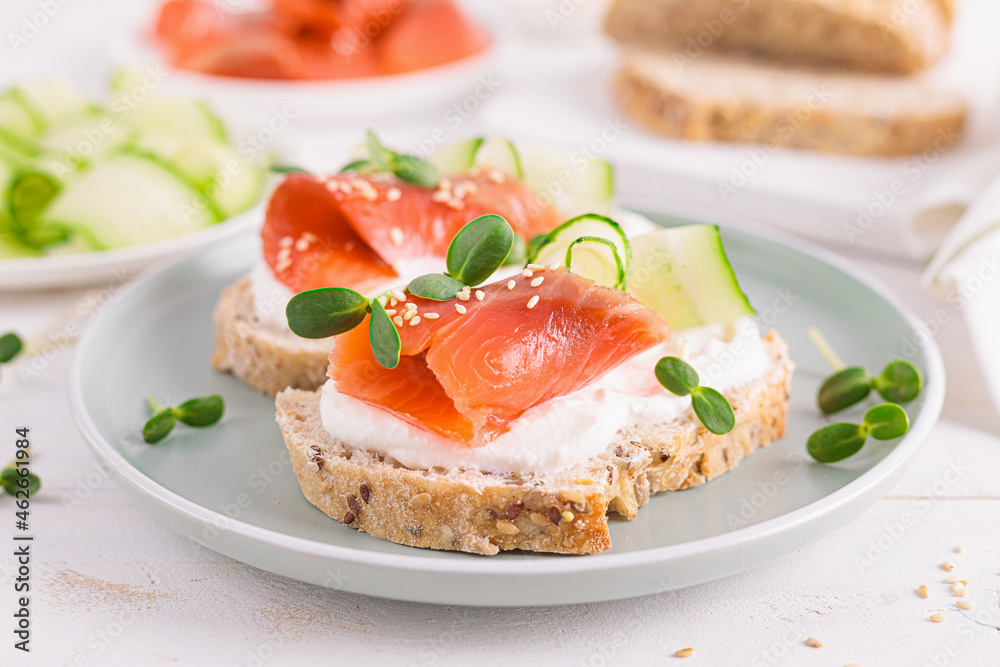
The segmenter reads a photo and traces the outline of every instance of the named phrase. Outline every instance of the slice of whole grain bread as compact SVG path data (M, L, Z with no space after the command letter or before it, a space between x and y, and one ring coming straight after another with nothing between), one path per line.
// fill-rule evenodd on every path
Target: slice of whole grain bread
M705 52L729 52L761 55L787 65L833 66L873 72L908 74L923 70L939 61L948 48L953 10L952 0L614 0L606 17L605 30L614 39L627 46L680 52L695 59Z
M626 112L650 130L671 138L763 144L772 150L778 147L792 147L852 155L887 156L946 150L959 140L965 123L966 103L958 96L935 89L918 79L837 72L771 65L754 59L704 55L689 62L679 62L667 54L633 50L625 52L614 89L619 103Z
M793 369L785 344L774 331L765 336L765 346L774 363L766 375L727 394L738 418L735 429L724 437L708 432L690 413L670 423L622 429L602 454L561 471L535 474L509 474L468 470L410 469L383 455L358 449L332 437L323 427L320 412L320 392L286 389L276 396L276 416L305 498L329 516L370 535L401 544L490 555L514 549L573 554L598 553L611 547L607 515L608 511L632 518L653 492L694 487L734 467L742 458L784 434L789 387Z

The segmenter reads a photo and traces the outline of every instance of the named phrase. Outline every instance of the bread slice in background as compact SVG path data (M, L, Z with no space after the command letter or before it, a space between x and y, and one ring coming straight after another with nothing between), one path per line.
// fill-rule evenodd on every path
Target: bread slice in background
M765 346L774 363L768 374L727 394L736 414L736 428L722 437L706 430L690 413L668 424L620 430L603 454L559 472L521 475L463 470L417 470L335 439L323 428L320 410L321 392L286 389L276 397L276 415L304 496L331 518L375 537L410 546L459 551L489 555L513 549L574 554L600 553L611 546L607 515L611 511L632 519L653 493L697 486L734 467L742 458L784 434L792 369L785 344L774 331L765 336ZM650 526L650 530L670 530L665 526Z
M321 387L327 378L328 355L333 345L332 339L309 340L301 338L290 331L255 315L253 285L249 278L243 277L222 292L214 312L216 335L212 363L214 369L221 372L229 372L245 383L265 393L273 395L288 387L313 390Z
M668 54L631 50L625 52L615 85L617 100L624 110L646 128L669 137L692 140L739 142L798 148L861 156L898 156L931 150L944 151L956 143L964 127L967 105L959 96L933 88L918 78L883 76L772 65L755 59L706 55L681 63Z
M921 71L938 62L948 48L952 16L952 0L614 0L606 17L605 31L624 45L677 52L696 59L704 52L728 52L758 54L789 64L832 66L876 72L906 74Z

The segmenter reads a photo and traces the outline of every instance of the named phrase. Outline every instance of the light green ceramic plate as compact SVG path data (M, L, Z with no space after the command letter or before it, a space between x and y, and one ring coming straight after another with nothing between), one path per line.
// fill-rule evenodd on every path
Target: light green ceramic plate
M741 283L765 324L779 327L797 364L786 437L748 458L733 471L699 488L655 496L634 521L612 520L612 549L599 555L571 556L507 553L491 557L417 549L385 542L330 520L302 497L273 416L273 400L210 368L213 339L212 309L221 290L250 268L258 255L258 239L248 235L191 257L135 285L106 310L81 343L71 385L74 414L87 441L127 494L173 529L210 548L256 567L316 584L383 597L438 603L480 605L536 605L584 602L643 595L723 577L779 557L834 530L868 508L894 484L937 419L944 399L944 374L939 352L914 316L890 292L852 266L815 247L742 225L723 227L725 244ZM926 391L908 408L914 426L900 441L868 444L861 454L838 466L819 465L807 458L804 442L824 422L813 405L818 383L830 371L805 337L808 326L819 327L848 361L880 369L890 357L909 355L926 373ZM222 425L202 430L179 428L166 442L154 447L143 445L138 431L146 416L142 398L151 392L177 400L214 392L224 396L228 407ZM646 212L663 225L692 221Z

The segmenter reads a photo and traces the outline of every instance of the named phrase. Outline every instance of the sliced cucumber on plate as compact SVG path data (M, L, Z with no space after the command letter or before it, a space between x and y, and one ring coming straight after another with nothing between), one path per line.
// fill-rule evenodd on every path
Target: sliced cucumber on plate
M439 145L427 159L435 166L440 174L445 176L463 173L471 169L475 164L475 155L484 141L481 137Z
M44 222L78 231L86 230L85 236L96 249L114 248L162 239L212 224L218 219L214 208L197 189L164 164L145 156L122 154L91 167L62 191L44 212Z
M134 102L126 119L142 132L162 132L178 134L193 138L197 137L222 141L228 141L225 125L208 107L204 102L195 99L166 97L151 97L140 102Z
M497 169L508 175L523 179L524 172L519 152L514 143L509 140L500 138L492 138L485 140L481 140L474 153L473 165L485 169Z
M629 291L646 306L658 310L673 328L680 329L713 324L728 324L741 317L753 315L754 311L741 289L723 248L718 227L710 225L690 225L658 230L633 239L633 259Z
M50 131L70 125L98 110L73 84L64 79L51 79L14 88L11 92L33 118L40 131Z

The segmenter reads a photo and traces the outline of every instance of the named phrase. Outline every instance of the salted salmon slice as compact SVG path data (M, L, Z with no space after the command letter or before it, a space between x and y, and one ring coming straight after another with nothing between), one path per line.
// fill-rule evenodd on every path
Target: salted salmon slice
M410 261L439 259L443 268L445 254L455 234L472 219L487 214L501 214L525 240L554 228L560 220L555 210L541 202L533 192L518 181L480 174L451 178L449 187L433 190L387 178L366 178L343 175L324 177L291 173L272 195L262 232L264 256L276 277L294 292L325 286L344 286L362 291L396 276L400 266ZM308 242L298 243L305 233Z
M488 46L490 39L487 33L467 19L451 0L429 0L412 4L401 13L384 32L378 44L384 70L389 73L400 73L429 68L462 59L480 51Z
M417 313L399 327L402 359L395 369L382 368L371 353L366 325L338 338L330 357L328 373L341 393L357 398L428 431L436 433L465 446L482 446L508 430L511 423L531 407L585 387L624 361L668 338L669 326L657 312L646 307L623 291L606 288L561 268L536 273L532 278L518 277L512 289L505 280L480 288L482 299L473 291L468 301L437 302L408 296ZM403 313L405 306L397 303L396 309ZM419 315L418 325L408 324ZM530 285L541 276L542 284Z

